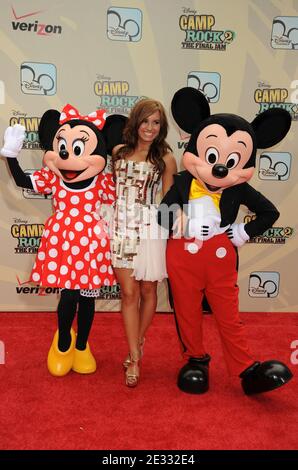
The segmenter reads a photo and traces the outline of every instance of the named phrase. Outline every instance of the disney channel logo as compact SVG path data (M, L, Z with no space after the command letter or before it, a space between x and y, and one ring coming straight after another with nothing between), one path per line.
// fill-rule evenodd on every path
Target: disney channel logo
M107 35L108 39L116 41L137 42L141 40L142 34L142 11L136 8L132 8L110 7L107 11Z
M190 71L187 76L187 86L194 88L202 92L205 96L208 102L213 103L218 102L220 97L220 93L221 75L216 72ZM177 143L178 150L186 149L190 135L182 130L183 129L178 129L180 139Z
M215 19L214 15L206 14L196 14L196 10L191 11L187 8L183 8L183 13L179 18L179 29L185 33L184 41L181 42L182 49L214 50L221 51L225 51L227 46L232 43L235 37L235 32L228 30L214 30L215 23Z
M274 18L272 25L271 42L271 47L276 49L298 50L298 16L294 17L286 16L280 16Z
M280 278L280 274L277 272L271 272L257 271L251 273L249 277L249 282L248 293L250 297L259 298L272 298L277 297L279 292Z
M187 86L195 88L203 93L208 101L208 102L213 103L218 102L220 95L220 87L221 77L219 73L215 72L210 72L192 71L188 73L187 80Z
M49 96L57 94L56 93L57 72L54 64L46 63L28 62L24 62L21 66L21 88L22 92L26 94L41 95L45 95Z
M287 152L265 152L260 155L259 164L259 177L261 180L276 181L284 181L289 179L291 164L291 154Z
M38 192L33 189L25 188L22 189L23 195L23 197L26 199L52 199L52 193L47 194L43 194ZM28 169L24 170L24 172L26 175L30 176L38 169Z

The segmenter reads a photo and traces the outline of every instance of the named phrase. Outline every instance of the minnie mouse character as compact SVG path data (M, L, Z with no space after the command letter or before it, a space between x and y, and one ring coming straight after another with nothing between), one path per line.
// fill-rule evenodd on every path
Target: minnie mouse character
M178 374L178 387L184 392L198 394L206 392L209 386L209 356L204 349L202 334L202 299L205 294L216 320L222 342L224 357L230 374L240 376L245 394L249 395L276 389L291 379L292 373L283 363L273 360L263 362L255 361L249 350L239 317L237 277L237 249L252 237L263 233L277 220L279 213L272 203L246 182L253 176L257 149L269 148L281 141L290 129L291 121L289 113L281 109L271 109L260 114L250 123L241 117L233 114L220 114L210 115L209 105L204 95L196 89L185 87L176 92L172 101L172 114L177 124L191 136L183 157L183 163L186 170L177 174L172 187L162 200L159 210L159 222L172 232L183 221L186 228L182 237L172 236L167 242L167 269L174 302L177 330L186 363ZM257 216L248 223L235 223L240 204L246 205Z
M12 175L17 185L46 195L52 193L54 212L46 222L40 245L30 280L42 286L58 287L62 289L57 311L58 315L58 328L49 351L47 364L51 374L55 376L64 376L71 370L84 374L95 372L96 362L87 341L93 320L96 300L89 294L102 286L108 286L116 283L111 263L110 246L107 227L99 212L102 205L111 204L115 201L115 187L111 175L102 173L106 165L107 151L118 143L125 120L124 116L111 116L106 119L104 110L99 110L86 116L81 116L76 108L68 104L64 108L61 113L52 109L45 112L40 121L39 130L40 144L45 151L43 159L44 167L30 175L25 174L20 167L16 158L22 146L25 133L24 127L17 124L6 130L1 154L8 159L8 164ZM77 336L72 328L72 322L78 309Z

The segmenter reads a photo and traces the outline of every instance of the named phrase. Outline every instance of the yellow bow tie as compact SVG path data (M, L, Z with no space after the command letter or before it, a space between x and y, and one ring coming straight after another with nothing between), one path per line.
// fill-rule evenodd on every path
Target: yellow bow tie
M200 182L195 179L193 179L191 185L189 195L189 199L194 199L199 198L204 196L208 196L211 197L215 205L219 212L219 206L221 195L220 193L213 193L207 190Z

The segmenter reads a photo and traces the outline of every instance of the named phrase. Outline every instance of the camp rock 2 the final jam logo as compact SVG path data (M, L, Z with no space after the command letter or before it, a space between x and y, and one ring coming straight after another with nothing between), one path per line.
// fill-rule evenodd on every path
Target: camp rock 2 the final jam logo
M38 133L38 128L41 118L38 116L29 116L25 113L18 110L13 110L12 115L9 121L9 126L13 126L16 124L20 124L24 126L26 130L26 137L23 144L22 149L32 150L35 149L41 149L40 145Z
M268 109L275 108L279 108L287 110L291 114L292 120L298 120L298 104L291 102L291 96L289 96L289 91L285 88L274 88L266 82L260 81L257 87L254 92L254 100L259 106L258 114Z
M181 43L181 47L184 49L196 49L200 50L204 49L211 50L225 51L228 44L229 44L235 39L235 31L219 29L215 28L215 19L214 15L206 14L197 14L197 11L189 8L183 8L183 13L179 18L179 29L184 32L184 39Z
M129 90L130 90L130 86L128 82L124 80L111 80L111 78L103 75L98 75L97 79L94 83L94 93L98 98L98 102L99 108L104 108L110 114L116 113L123 114L129 114L131 109L141 98L146 98L142 96L130 95Z
M15 218L14 222L11 226L11 233L12 237L16 240L17 244L14 249L16 254L36 254L38 250L40 244L40 240L44 229L44 224L36 223L28 223L28 221Z
M289 238L293 236L294 232L294 228L287 226L275 226L266 230L263 234L251 238L245 243L252 244L267 244L284 245ZM243 219L243 223L245 224L250 222L256 218L256 214L247 214Z

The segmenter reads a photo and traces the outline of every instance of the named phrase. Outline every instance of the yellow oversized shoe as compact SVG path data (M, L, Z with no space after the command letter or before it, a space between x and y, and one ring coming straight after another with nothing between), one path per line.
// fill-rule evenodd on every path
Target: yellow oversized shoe
M96 362L94 357L91 352L88 342L87 341L86 349L82 351L75 348L74 353L74 358L72 366L72 370L78 373L83 374L87 374L94 373L96 370Z
M76 337L76 335L73 329L71 329L71 344L68 350L62 353L58 348L58 329L54 336L53 341L48 354L47 363L48 369L50 373L54 376L60 377L61 376L65 376L72 368L74 356L74 352Z

